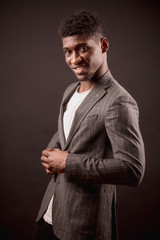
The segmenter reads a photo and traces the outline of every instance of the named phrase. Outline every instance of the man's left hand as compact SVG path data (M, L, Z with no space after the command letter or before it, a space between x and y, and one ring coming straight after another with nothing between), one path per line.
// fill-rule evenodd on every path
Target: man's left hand
M65 172L65 165L68 154L68 151L62 151L58 149L52 149L54 150L49 149L45 149L42 153L41 161L43 166L44 166L47 173L50 174L57 174Z

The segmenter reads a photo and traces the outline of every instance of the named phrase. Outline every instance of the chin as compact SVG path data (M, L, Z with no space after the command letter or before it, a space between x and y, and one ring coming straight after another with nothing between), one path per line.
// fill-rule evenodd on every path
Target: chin
M78 80L83 82L84 81L90 81L92 77L93 76L87 76L81 75L77 75L75 76L79 79Z
M83 82L91 80L87 78L82 78L84 79L79 79L79 81Z

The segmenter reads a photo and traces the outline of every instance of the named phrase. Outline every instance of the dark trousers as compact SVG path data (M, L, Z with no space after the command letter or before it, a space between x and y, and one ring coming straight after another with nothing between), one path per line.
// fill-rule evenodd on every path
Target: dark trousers
M53 230L52 225L51 225L47 223L42 219L41 221L37 223L37 227L35 233L34 240L61 240L57 238L54 234Z

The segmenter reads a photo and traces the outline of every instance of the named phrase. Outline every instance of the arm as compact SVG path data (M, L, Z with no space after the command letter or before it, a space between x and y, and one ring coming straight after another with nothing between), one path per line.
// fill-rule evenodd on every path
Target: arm
M138 110L137 106L135 102L129 95L124 95L112 103L108 109L105 120L105 124L106 132L110 141L112 149L112 158L98 158L98 159L93 156L89 156L85 155L69 153L66 162L66 168L65 170L68 182L69 181L87 183L104 183L113 184L136 185L141 182L144 172L144 147L142 138L140 132L138 122Z

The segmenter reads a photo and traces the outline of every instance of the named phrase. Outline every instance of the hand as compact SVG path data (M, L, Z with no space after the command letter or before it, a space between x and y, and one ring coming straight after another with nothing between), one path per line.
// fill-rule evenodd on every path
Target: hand
M68 154L68 151L62 151L58 149L47 149L42 152L41 161L43 166L44 166L47 173L48 174L56 174L65 172L65 165Z

